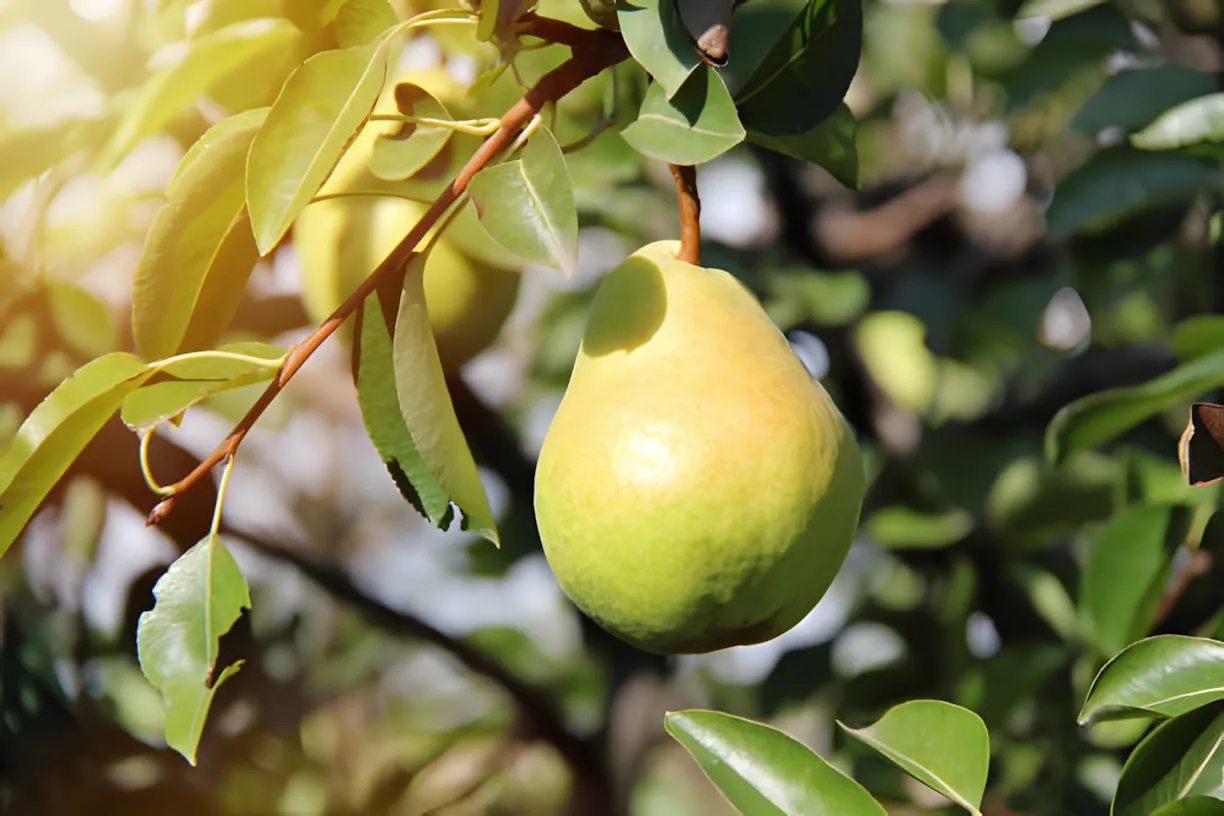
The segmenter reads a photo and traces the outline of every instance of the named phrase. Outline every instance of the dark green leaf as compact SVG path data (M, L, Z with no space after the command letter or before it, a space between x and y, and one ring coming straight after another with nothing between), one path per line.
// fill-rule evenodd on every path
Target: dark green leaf
M885 810L855 781L834 768L802 744L775 728L716 711L688 710L668 713L665 719L666 731L694 756L707 776L741 813L762 816L790 814L819 814L823 816L884 816Z
M733 97L748 83L762 63L788 33L799 17L808 8L808 0L752 0L752 3L742 3L736 9L728 42L728 53L733 56L726 65L717 69Z
M207 130L185 155L167 194L167 201L157 215L146 239L133 284L132 329L138 349L149 358L158 359L212 345L221 335L244 297L247 280L258 256L250 224L244 213L244 174L247 152L268 111L263 107L226 118Z
M378 134L370 156L369 169L374 176L385 180L398 181L414 175L436 157L446 144L453 131L446 127L413 123L407 123ZM419 85L407 81L396 83L393 93L396 108L401 115L448 121L452 119L445 106Z
M1224 802L1219 799L1203 796L1192 796L1162 807L1152 812L1151 816L1224 816Z
M1224 349L1224 316L1205 314L1189 316L1175 325L1169 342L1174 353L1183 363Z
M557 268L568 277L573 274L576 259L578 232L577 212L565 157L551 132L541 127L530 139L518 159L485 168L472 179L468 189L482 225L496 242L523 260Z
M1224 349L1192 360L1141 385L1099 391L1068 404L1057 413L1047 428L1045 444L1047 458L1057 463L1074 454L1103 444L1168 408L1224 385Z
M625 141L644 155L663 161L683 165L697 165L711 160L745 140L745 131L738 118L734 103L722 80L710 66L701 66L669 102L662 85L655 83L648 89L637 119L620 133Z
M1218 701L1163 722L1135 748L1124 765L1112 803L1111 816L1147 816L1160 807L1196 795L1214 797L1224 796L1224 752L1220 749L1224 740L1224 701Z
M118 409L126 395L143 383L153 373L142 360L130 354L114 352L93 360L80 368L44 399L24 421L0 462L0 556L8 549L47 494L101 427Z
M218 687L237 670L240 664L231 665L214 678L220 638L237 622L243 608L250 608L249 588L237 564L219 537L210 534L183 554L158 581L153 590L156 601L154 607L140 616L137 632L138 656L143 673L161 693L166 705L165 736L168 744L195 766L196 752L210 705Z
M1224 643L1208 639L1177 635L1160 635L1139 641L1129 646L1105 665L1094 680L1078 718L1082 726L1104 720L1149 716L1174 717L1224 698Z
M678 91L701 61L690 35L681 21L675 0L619 0L616 10L621 32L632 57L661 85L665 100Z
M840 182L850 188L858 188L858 156L856 144L856 122L848 106L843 103L828 118L808 132L791 136L770 136L753 129L751 125L745 125L747 141L782 154L821 166Z
M1215 80L1202 72L1176 63L1166 63L1152 68L1139 68L1123 71L1109 78L1096 93L1084 105L1072 121L1071 127L1092 134L1111 127L1120 127L1129 133L1145 127L1171 106L1216 90Z
M990 759L989 732L980 717L972 711L946 702L933 700L916 700L893 706L873 725L860 729L852 729L838 723L847 733L869 746L917 779L977 816L985 787Z
M862 9L860 0L809 0L807 5L735 98L740 120L750 130L770 137L792 137L809 132L837 111L858 68L862 41Z
M1131 144L1144 150L1163 151L1191 147L1204 143L1219 144L1224 142L1224 93L1213 93L1180 103L1168 109L1141 131L1131 136Z
M0 132L0 155L5 158L0 164L0 201L6 199L24 183L40 175L78 150L94 147L97 140L104 138L111 125L109 117L16 128Z
M365 46L321 52L306 60L289 78L252 143L247 160L246 199L259 253L266 256L278 243L302 209L310 202L374 107L383 88L388 66L387 39Z

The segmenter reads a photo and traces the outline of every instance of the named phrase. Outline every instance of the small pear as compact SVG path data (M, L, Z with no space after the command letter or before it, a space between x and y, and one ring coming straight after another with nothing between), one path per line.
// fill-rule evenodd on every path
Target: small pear
M856 531L865 490L865 469L852 431L823 387L811 375L750 292L729 273L678 261L679 242L663 241L644 246L606 276L598 287L569 384L545 437L538 460L534 502L544 553L564 593L588 616L616 636L642 650L657 654L702 653L769 640L792 628L816 605L841 567Z

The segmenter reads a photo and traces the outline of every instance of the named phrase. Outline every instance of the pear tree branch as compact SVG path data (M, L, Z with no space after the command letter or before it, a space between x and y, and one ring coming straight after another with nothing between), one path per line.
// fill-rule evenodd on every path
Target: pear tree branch
M669 167L676 182L681 220L681 246L678 259L694 265L700 265L700 214L701 206L697 188L696 171L694 166L670 164Z
M557 101L586 81L628 56L627 48L618 34L603 29L589 30L532 15L521 28L521 32L569 45L573 49L571 58L547 74L501 117L498 128L481 146L410 231L352 294L310 334L290 349L283 364L264 392L224 440L189 474L169 487L169 496L152 509L147 524L158 524L172 511L176 496L192 487L218 464L234 454L247 434L275 398L310 357L389 275L395 274L408 263L422 238L462 195L472 178L493 160L548 103Z

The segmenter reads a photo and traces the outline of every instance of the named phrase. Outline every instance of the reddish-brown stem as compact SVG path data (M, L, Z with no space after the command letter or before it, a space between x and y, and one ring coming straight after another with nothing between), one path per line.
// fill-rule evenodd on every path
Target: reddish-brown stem
M697 189L696 172L693 166L669 164L669 166L676 182L681 220L681 244L678 259L694 265L700 265L700 201Z
M547 103L558 100L607 67L627 58L628 52L619 35L603 30L587 30L532 15L530 32L544 38L545 32L558 36L557 40L574 48L571 58L547 74L501 117L499 129L486 140L412 229L352 294L309 335L291 348L275 378L225 439L191 473L168 488L169 495L150 511L147 524L158 524L173 508L175 496L190 488L214 467L236 452L242 441L268 406L309 358L364 301L387 276L400 270L408 263L420 242L437 221L460 197L473 177L494 159Z

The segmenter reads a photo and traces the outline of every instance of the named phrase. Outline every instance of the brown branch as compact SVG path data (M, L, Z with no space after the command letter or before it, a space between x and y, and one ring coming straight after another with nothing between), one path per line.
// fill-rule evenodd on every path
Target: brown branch
M678 256L679 260L695 265L700 265L700 200L698 195L695 166L670 164L669 167L676 182L681 220L681 246Z
M602 29L587 31L575 28L565 35L572 40L573 57L547 74L501 117L499 129L486 140L413 228L343 304L309 335L290 349L280 370L261 396L226 438L188 475L170 486L171 495L155 506L148 518L148 525L157 524L173 509L175 497L192 486L214 467L235 453L244 438L273 400L308 359L365 300L387 276L400 271L410 260L419 243L438 220L462 195L471 179L508 145L524 126L550 102L558 100L605 68L627 58L628 52L620 36ZM544 18L536 18L535 26L544 25ZM578 31L585 31L582 41L574 34Z

